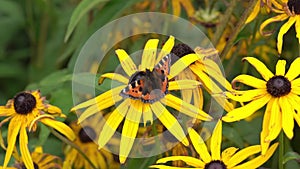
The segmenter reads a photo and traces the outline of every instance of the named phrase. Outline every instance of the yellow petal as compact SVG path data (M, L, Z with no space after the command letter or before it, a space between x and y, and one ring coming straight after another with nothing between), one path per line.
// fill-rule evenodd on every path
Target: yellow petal
M143 116L144 126L146 126L146 123L149 122L150 122L151 125L153 122L153 114L150 108L150 105L148 104L143 104Z
M204 108L203 107L204 98L203 97L203 92L201 88L193 90L193 95L195 108L196 107L200 109Z
M47 104L46 108L47 106L47 112L51 114L56 115L54 114L61 116L66 116L63 114L62 113L61 109L55 106L48 104Z
M73 111L84 108L97 103L100 105L102 105L104 103L111 102L113 101L112 105L113 104L123 98L119 96L120 91L126 87L126 85L122 85L120 86L119 86L107 91L107 92L101 94L94 98L79 104L75 106L70 110Z
M265 95L267 91L265 90L267 89L254 89L252 90L248 90L243 93L244 94L239 95L235 95L235 92L225 92L225 95L229 98L236 101L243 102L247 102L258 99Z
M190 69L195 73L202 83L202 85L209 91L207 92L214 93L220 93L222 91L214 82L207 74L203 72L203 70L198 67L193 64L194 65L190 65Z
M205 73L201 70L199 70L193 65L191 65L190 67L195 74L199 77L202 84L209 93L210 93L214 94L212 95L213 97L217 102L219 104L224 108L227 112L232 110L233 109L233 105L229 102L224 97L220 97L220 93L224 93L223 92L217 84ZM217 93L215 94L212 93Z
M230 84L226 79L223 74L220 74L220 73L219 67L215 67L207 66L205 64L205 68L202 70L205 72L212 78L214 79L227 90L232 90L232 88ZM196 66L198 65L197 63L199 62L196 62ZM208 60L210 59L205 59ZM218 70L219 70L219 71L215 71ZM213 62L212 60L211 62Z
M199 154L201 160L202 159L206 164L212 161L212 159L209 153L206 145L205 144L205 143L198 133L194 130L195 129L190 128L188 130L191 141L193 145L193 146L198 154Z
M282 51L283 37L283 36L290 28L295 22L296 21L296 17L290 17L288 21L283 25L281 27L277 37L277 48L280 55Z
M270 100L267 105L266 110L264 114L262 127L262 131L260 135L260 139L262 150L262 154L265 154L269 146L270 141L266 141L265 139L269 133L269 124L272 111L272 107L275 99L270 99Z
M167 41L166 41L161 50L160 53L159 53L155 63L159 63L160 60L165 56L170 53L175 43L175 38L172 36L171 35Z
M94 102L94 104L97 103L97 104L90 107L85 111L81 114L78 120L79 121L81 122L82 121L88 117L107 108L112 106L116 103L123 99L119 94L120 92L125 86L119 86L121 87L117 87L96 97L95 99L91 99L72 108L72 110L76 110L78 108L85 107L83 106L89 105Z
M284 60L279 60L276 65L276 75L279 76L279 75L284 76L285 75L285 71L286 61Z
M261 152L262 155L265 155L269 147L271 141L268 141L265 139L268 134L269 133L265 130L262 130L261 134L260 132L260 142L262 151Z
M290 105L293 105L293 110L294 108L297 112L297 114L294 110L293 116L294 114L294 118L298 125L299 127L300 125L300 118L299 114L300 110L300 105L298 104L300 101L300 100L299 96L292 94L290 94L285 97L288 97L288 102L289 100Z
M140 70L145 70L146 68L152 70L153 66L154 68L155 63L157 48L157 47L159 40L157 39L152 39L148 40L144 48L141 61L141 66Z
M184 56L178 60L171 66L169 76L168 74L168 79L171 79L176 76L186 68L192 63L199 59L199 56L196 54L189 54Z
M119 155L120 163L123 164L126 160L129 153L133 145L135 138L136 137L139 125L139 123L141 119L143 104L140 100L134 100L136 101L131 101L131 105L126 116L126 118L123 126L122 135L120 143L120 151Z
M161 122L168 130L171 133L180 141L186 146L190 144L189 143L183 130L181 126L175 117L159 102L156 102L150 105L150 106L153 112L156 116Z
M234 147L230 147L226 149L222 152L221 157L222 160L225 164L227 166L230 164L228 163L229 161L236 152L237 151L240 149Z
M232 82L232 83L234 87L236 82L237 84L237 82L242 83L255 88L262 89L266 89L266 81L264 81L255 77L248 75L242 74L244 75L240 75L235 78L234 78Z
M296 17L296 22L295 20L296 24L295 22L296 37L298 38L298 42L300 45L300 17L298 17L300 16Z
M15 146L16 139L20 129L22 123L17 118L13 118L10 122L9 124L8 131L7 143L8 143L7 149L5 155L4 163L3 164L3 168L6 168L11 157L13 150Z
M26 167L27 168L32 168L32 169L34 168L32 159L30 153L28 149L28 137L26 131L26 127L25 125L21 127L20 132L19 143L20 141L20 149L21 155L23 160L22 160Z
M286 97L280 97L279 102L282 112L282 126L283 130L288 138L291 139L292 139L293 135L294 123L294 119L293 117L294 111L292 107L289 103Z
M266 67L264 63L263 63L257 59L253 57L246 57L242 59L245 60L249 62L261 75L266 81L267 81L275 75Z
M265 105L271 98L271 95L268 94L263 97L259 99L253 101L242 107L237 108L228 113L223 117L222 118L223 121L228 122L238 121L239 120L244 119L250 116L254 113L259 109Z
M254 8L250 15L248 17L245 23L246 24L247 24L255 19L259 12L261 7L260 6L261 3L260 2L262 1L258 0L256 3Z
M282 113L280 109L279 100L277 97L276 99L272 99L270 100L274 100L273 103L271 110L270 120L268 130L269 128L269 132L266 138L265 139L266 142L269 142L275 139L279 134L281 130L282 126L281 117L282 117Z
M102 75L101 75L98 81L98 84L102 84L105 78L107 78L118 81L124 84L127 84L129 80L129 79L120 74L116 73L106 73Z
M193 96L193 90L191 89L184 89L186 90L181 90L181 97L183 101L187 103L191 103ZM197 105L193 103L194 107L195 106Z
M293 91L293 88L298 87L296 88L300 87L300 78L298 78L292 81L291 82L291 87Z
M85 112L81 114L78 119L78 124L85 120L87 118L93 115L93 114L100 113L101 113L101 111L96 103L95 105L93 105L88 108L84 111Z
M261 147L260 145L257 145L253 146L247 147L239 151L234 155L232 157L228 162L228 166L226 167L231 168L235 166L243 161L249 157L255 154L260 152L261 151Z
M300 72L299 65L300 67L300 57L297 57L292 63L288 71L285 76L288 80L292 81L293 80L298 76L299 76Z
M175 80L177 81L173 81L169 82L169 86L168 90L177 90L192 89L199 87L201 84L200 82L193 80Z
M216 125L211 138L211 146L210 144L211 154L212 160L221 160L220 158L221 152L220 154L221 150L222 134L222 122L223 121L219 120Z
M0 106L0 116L10 116L15 113L14 109L12 108L8 108L5 106Z
M115 51L119 59L121 65L124 70L128 76L130 76L136 72L137 71L137 67L136 66L130 57L126 52L126 51L122 49L118 49Z
M178 16L180 16L181 10L181 8L179 0L172 0L172 3L173 15Z
M39 120L41 121L41 122L46 125L57 130L59 132L64 135L69 139L72 141L75 140L76 137L73 131L70 127L63 123L59 121L54 120L50 118L43 118Z
M130 103L130 99L126 99L111 113L103 127L102 131L101 131L99 136L98 143L99 149L103 148L109 140L112 137L120 123L121 123L127 113Z
M161 103L162 102L168 106L173 108L193 118L196 118L207 121L212 119L212 117L205 113L205 112L190 104L185 102L182 100L170 94L167 94L165 97L165 99L161 99Z
M277 15L264 21L261 25L259 30L260 32L260 34L265 35L269 35L273 33L273 31L264 31L264 28L271 23L276 22L282 21L288 18L289 17L288 15L284 13L284 14Z
M252 168L256 168L260 166L266 162L273 154L278 146L278 143L276 143L272 145L268 150L265 155L261 155L244 163L233 168L231 169L241 169Z
M170 161L182 161L186 163L187 165L195 167L200 167L200 168L205 166L205 163L202 161L196 158L187 156L172 156L168 157L162 158L156 161L158 162L155 163L166 163Z

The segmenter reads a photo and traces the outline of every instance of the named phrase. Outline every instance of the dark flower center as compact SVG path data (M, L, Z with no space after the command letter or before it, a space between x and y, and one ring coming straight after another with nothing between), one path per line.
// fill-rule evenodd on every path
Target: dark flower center
M36 100L34 96L32 94L23 92L21 93L20 93L14 97L14 107L15 111L19 114L27 114L29 113L35 108L36 104Z
M36 163L32 163L34 164L34 169L39 169L39 167ZM22 162L21 169L27 169L25 165L24 166L24 162L23 164Z
M299 13L300 15L300 0L289 0L287 4L290 11L293 12L298 15Z
M288 94L291 90L291 84L289 80L283 76L275 76L268 80L268 81L266 85L267 87L267 92L271 94L272 96L276 97L280 97Z
M220 160L216 160L214 161L209 162L211 163L206 164L204 169L227 169L226 165L221 161Z
M188 45L181 43L183 44L179 44L175 45L171 51L171 53L180 58L188 54L195 53Z
M86 126L82 128L81 128L79 132L79 140L80 138L81 142L86 143L91 142L96 139L96 134L94 130L95 129L90 128L92 127Z

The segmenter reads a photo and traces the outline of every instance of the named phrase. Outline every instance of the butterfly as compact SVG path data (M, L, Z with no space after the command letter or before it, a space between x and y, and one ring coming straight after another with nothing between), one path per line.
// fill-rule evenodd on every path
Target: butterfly
M124 98L131 98L135 100L140 100L145 103L152 103L159 100L165 96L168 92L168 80L167 76L168 76L170 70L171 58L171 54L168 54L161 59L158 64L156 64L152 71L148 69L144 71L138 71L132 75L127 86L122 90L121 89L120 95Z

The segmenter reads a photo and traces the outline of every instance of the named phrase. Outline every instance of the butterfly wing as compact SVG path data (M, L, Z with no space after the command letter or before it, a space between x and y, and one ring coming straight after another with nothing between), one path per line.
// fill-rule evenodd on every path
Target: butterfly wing
M155 65L154 69L158 74L162 74L166 76L169 75L170 68L171 64L171 54L169 54L165 56L161 59L163 60L160 60L158 64Z
M142 95L144 86L145 82L144 84L145 79L142 76L142 78L135 80L131 82L120 92L120 96L124 97L125 98L129 98L129 97L136 100L139 99L141 99L143 94Z
M168 80L167 76L169 75L171 63L171 54L167 54L169 55L164 56L154 68L155 76L158 76L155 78L159 78L161 81L161 91L164 93L162 94L167 94L168 92Z

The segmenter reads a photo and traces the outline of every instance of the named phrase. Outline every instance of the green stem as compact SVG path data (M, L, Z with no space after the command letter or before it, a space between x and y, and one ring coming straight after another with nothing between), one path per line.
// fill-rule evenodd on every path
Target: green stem
M283 131L281 131L279 137L279 161L278 168L280 169L284 169L283 159L284 157L284 135Z
M237 0L232 0L230 4L225 12L225 13L220 20L221 20L220 24L218 25L212 41L212 43L215 47L217 45L222 35L223 34L226 27L233 12L237 3Z
M248 7L243 14L236 26L235 29L230 36L228 41L227 42L225 47L222 52L220 56L221 60L225 60L224 59L234 44L236 38L243 28L244 28L245 24L246 21L250 14L253 10L257 1L258 0L250 0Z
M50 128L49 129L54 136L55 136L65 143L76 149L88 162L93 169L97 169L97 168L92 162L89 158L77 145L72 142L56 131L54 129Z

